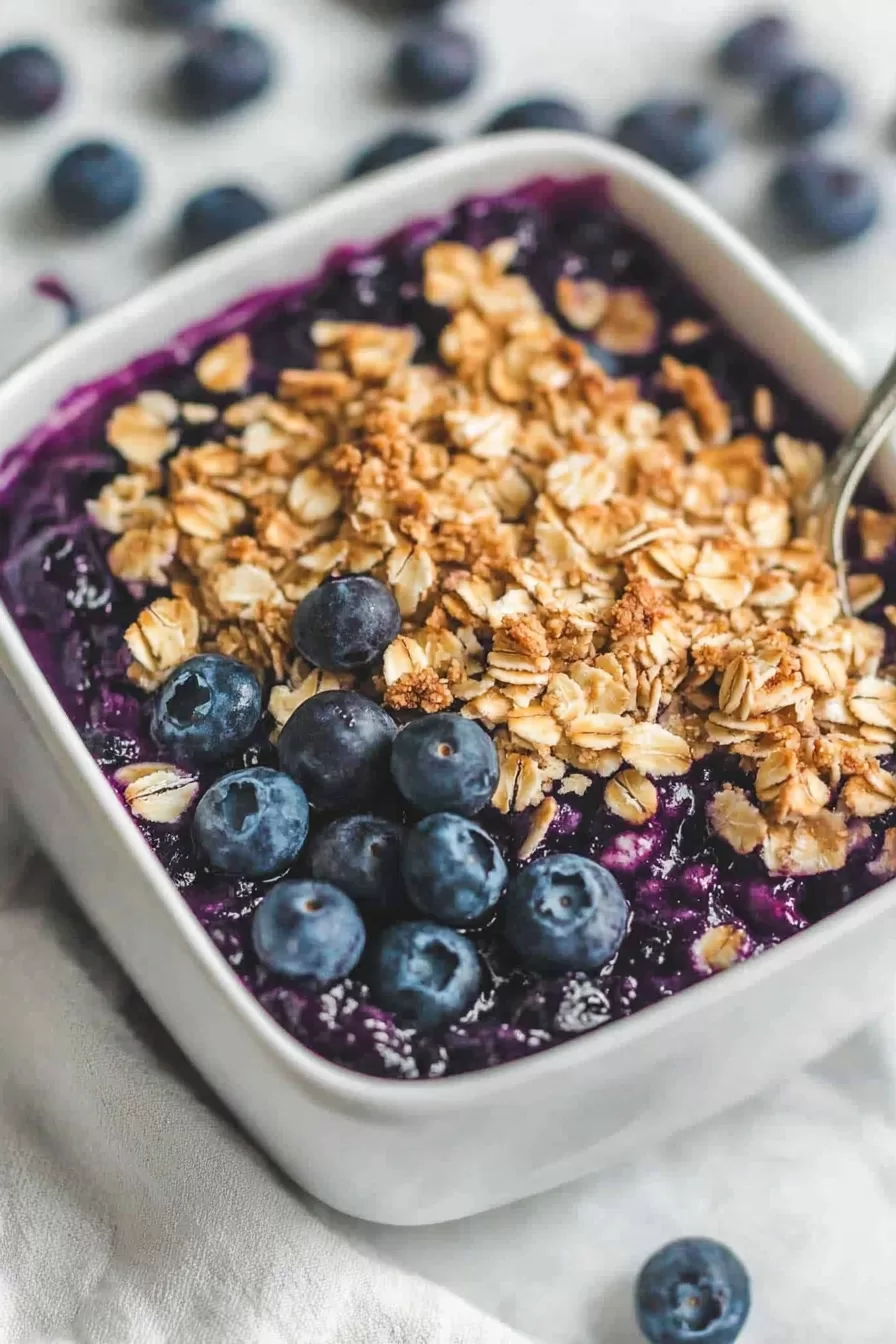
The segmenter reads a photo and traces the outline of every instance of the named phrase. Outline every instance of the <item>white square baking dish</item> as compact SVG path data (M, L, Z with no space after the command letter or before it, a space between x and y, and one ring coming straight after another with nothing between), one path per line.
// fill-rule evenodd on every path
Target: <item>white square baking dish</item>
M887 1001L892 987L892 947L896 938L896 882L888 884L781 946L631 1018L536 1056L475 1074L417 1083L371 1079L326 1062L289 1038L237 981L118 802L57 701L5 609L0 610L0 719L7 779L42 842L135 984L210 1084L267 1152L305 1189L343 1212L384 1223L414 1224L458 1218L539 1191L616 1160L756 1091L842 1040ZM837 424L846 425L863 399L844 347L769 264L685 188L645 162L599 140L550 132L479 139L364 181L179 270L128 303L81 328L35 359L0 388L0 445L5 451L51 414L65 393L171 340L177 332L253 292L312 273L336 244L370 241L476 193L496 193L544 175L567 179L605 173L614 203L667 253L746 342L768 357L799 393Z

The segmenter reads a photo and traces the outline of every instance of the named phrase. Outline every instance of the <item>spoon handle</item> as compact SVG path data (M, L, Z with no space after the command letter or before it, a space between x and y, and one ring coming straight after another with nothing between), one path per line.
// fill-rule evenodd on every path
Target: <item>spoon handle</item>
M870 395L863 413L855 428L841 444L828 462L824 475L815 490L810 506L810 514L820 520L820 534L818 538L836 568L842 601L847 614L851 612L846 580L844 545L848 511L857 487L868 467L896 424L896 356Z

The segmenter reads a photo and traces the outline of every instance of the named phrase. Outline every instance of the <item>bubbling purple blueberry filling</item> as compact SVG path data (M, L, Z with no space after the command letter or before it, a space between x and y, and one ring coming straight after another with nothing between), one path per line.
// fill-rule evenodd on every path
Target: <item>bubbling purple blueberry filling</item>
M69 399L5 461L0 480L2 596L64 708L193 912L240 980L289 1034L329 1060L369 1075L416 1080L475 1070L530 1055L651 1005L768 948L864 895L896 872L889 756L896 734L884 598L891 587L896 524L879 506L860 509L854 539L856 623L832 607L827 575L793 538L788 505L835 441L834 432L733 336L662 255L611 206L603 182L538 182L500 199L474 199L364 249L342 248L311 281L256 295Z

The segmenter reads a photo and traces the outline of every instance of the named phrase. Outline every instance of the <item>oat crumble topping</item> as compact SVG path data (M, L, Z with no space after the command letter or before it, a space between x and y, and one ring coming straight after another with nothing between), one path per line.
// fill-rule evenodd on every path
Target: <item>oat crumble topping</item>
M552 793L582 795L596 776L607 779L605 805L632 824L644 824L658 808L654 777L681 775L711 750L733 753L752 776L752 790L723 787L709 805L709 824L740 855L757 850L771 873L813 874L839 868L847 857L850 818L876 817L896 806L896 778L880 764L896 744L896 687L879 626L843 614L832 569L814 543L795 534L794 509L824 468L819 446L778 433L771 464L758 434L732 435L732 413L703 369L666 355L659 386L678 403L664 412L633 379L615 380L548 316L526 278L509 272L516 245L503 239L480 253L461 243L438 242L424 254L424 297L452 313L439 341L443 368L414 364L416 332L364 323L319 321L312 327L319 367L283 371L276 396L250 395L219 410L150 391L113 413L106 434L129 466L89 505L94 522L117 536L107 556L114 575L132 585L165 587L126 632L132 681L149 692L199 648L232 654L275 680L268 705L277 730L305 698L353 681L310 668L292 647L288 625L295 605L330 573L369 572L391 585L404 621L371 688L391 709L436 712L453 707L492 730L502 766L494 804L503 812L536 808L527 842L534 849L557 810ZM654 344L659 320L641 292L566 277L557 283L557 308L569 323L610 350L639 354ZM252 344L239 332L201 356L195 371L212 395L244 393L252 371ZM189 802L195 782L168 767L149 765L124 783L144 816ZM862 508L858 525L866 559L879 558L896 537L896 518ZM739 956L737 933L722 929L702 954L710 965ZM850 584L857 610L880 600L878 576L855 574ZM180 447L177 420L221 427L200 447ZM774 432L774 407L768 389L757 388L752 412L758 430ZM684 348L706 332L683 322L676 343Z

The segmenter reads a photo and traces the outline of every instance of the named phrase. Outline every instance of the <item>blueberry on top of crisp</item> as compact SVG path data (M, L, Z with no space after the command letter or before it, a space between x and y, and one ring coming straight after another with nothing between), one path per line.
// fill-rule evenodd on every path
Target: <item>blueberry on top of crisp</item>
M262 695L258 679L250 669L236 659L217 653L195 655L179 665L157 692L152 705L151 731L155 742L171 751L177 758L190 762L218 760L230 755L246 744L253 734L262 714Z
M300 783L314 807L343 810L375 806L388 786L390 750L396 731L394 720L375 702L354 691L332 690L313 696L298 707L286 723L278 740L280 767Z
M480 990L481 972L476 950L470 941L455 930L424 921L394 924L378 940L371 953L370 979L374 1002L424 1031L434 1031L463 1016L475 1002Z
M271 971L319 990L351 973L361 957L366 939L364 924L354 904L344 892L326 882L286 880L274 886L258 907L253 918L252 941L260 962Z
M464 925L478 922L491 911L500 899L507 876L507 866L493 838L481 827L467 818L447 813L435 813L424 818L408 833L403 856L403 873L410 900L424 915L450 925Z
M437 713L407 724L396 737L391 756L391 774L403 797L422 812L452 811L464 816L474 815L482 810L491 799L497 785L499 772L497 753L491 739L481 726L456 714Z
M371 576L353 574L327 580L316 587L299 603L293 619L292 632L298 650L312 665L334 672L364 672L379 659L400 630L401 618L395 597L387 586Z
M629 906L616 879L607 869L580 855L560 853L531 864L520 871L511 882L506 900L504 933L525 964L556 969L596 969L606 964L618 951L628 926Z
M396 822L369 813L336 819L330 823L314 838L309 857L311 872L315 879L340 887L364 910L377 914L389 913L400 907L404 894L401 860L406 828Z

